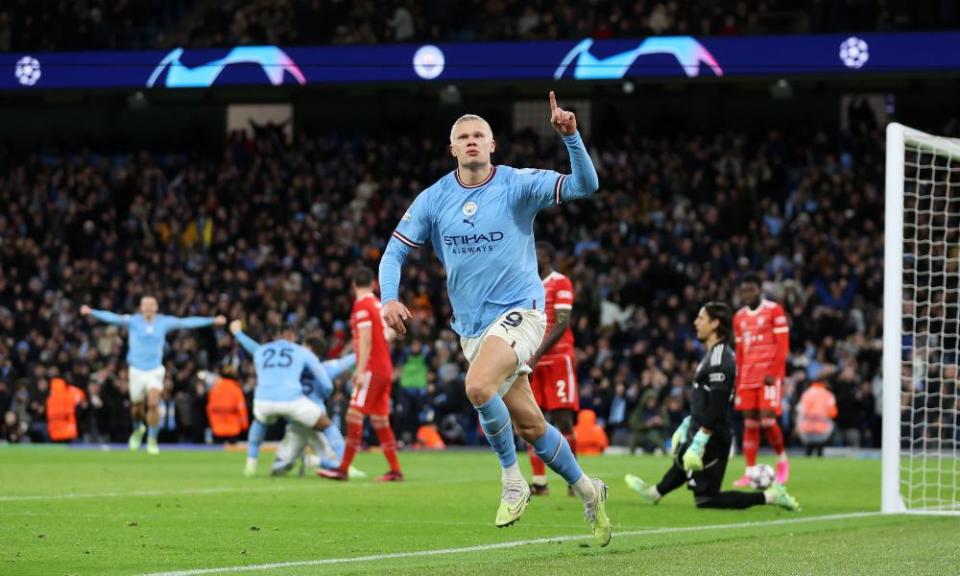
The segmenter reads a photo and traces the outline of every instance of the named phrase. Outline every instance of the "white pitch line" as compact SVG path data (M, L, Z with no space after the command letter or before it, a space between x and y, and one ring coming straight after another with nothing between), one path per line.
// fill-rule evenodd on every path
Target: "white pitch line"
M81 493L50 494L44 495L20 495L0 496L0 502L33 501L76 499L129 497L178 496L206 495L236 493L287 492L315 489L318 484L312 486L302 485L274 486L254 486L225 488L205 488L178 490L155 490L120 492Z
M162 490L123 492L77 493L38 495L22 495L0 496L0 502L57 500L70 499L129 497L166 496L190 495L216 494L241 491L236 489L224 488L210 488L208 489L200 489L176 491Z
M246 565L150 573L140 576L193 576L269 570L300 567L347 564L399 559L469 553L512 548L530 545L559 543L591 539L587 534L574 536L558 536L464 547L402 552L353 557L281 562L275 563ZM667 527L614 533L614 539L669 533L679 533L698 532L722 529L726 530L841 520L877 516L881 512L861 512L776 520L680 527Z
M130 497L180 496L237 493L280 492L289 492L315 490L322 485L334 485L318 481L309 483L274 486L253 485L245 487L192 489L184 490L156 490L121 492L80 493L51 494L43 495L16 495L0 496L0 502L59 500L97 498ZM444 485L474 483L476 479L463 478L434 481L423 481L409 482L404 485L397 485L401 489L407 486ZM339 488L360 489L366 489L378 487L380 483L370 482L337 484Z
M337 520L339 524L350 525L384 525L417 526L427 525L459 527L487 528L489 523L477 521L409 520L354 518ZM46 518L50 517L124 520L131 519L141 520L170 519L171 514L147 514L111 513L82 513L19 511L15 513L19 517L29 517ZM539 523L533 522L525 522L525 526L537 528L580 528L584 524ZM250 516L206 514L203 519L210 520L258 521ZM287 516L278 516L274 514L269 514L269 523L301 521L303 517Z

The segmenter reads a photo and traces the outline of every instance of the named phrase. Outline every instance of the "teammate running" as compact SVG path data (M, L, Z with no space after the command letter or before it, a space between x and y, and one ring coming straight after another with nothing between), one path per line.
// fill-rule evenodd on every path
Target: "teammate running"
M179 318L158 313L158 301L152 296L142 296L140 303L140 312L132 315L121 315L107 311L94 309L86 305L80 306L80 315L89 316L103 322L128 328L128 352L126 358L128 366L128 380L133 430L128 442L129 449L134 452L140 448L145 432L147 435L147 452L152 455L159 454L158 438L160 418L158 407L166 373L163 360L167 332L176 330L201 328L211 326L225 326L226 320L225 316ZM146 426L143 421L146 403Z

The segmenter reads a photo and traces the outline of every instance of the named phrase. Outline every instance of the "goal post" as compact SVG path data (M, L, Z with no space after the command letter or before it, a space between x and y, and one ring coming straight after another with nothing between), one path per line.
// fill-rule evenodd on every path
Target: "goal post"
M960 140L931 135L893 122L887 127L886 156L883 335L882 454L882 512L960 514L960 422L958 418L958 366L960 362Z
M882 512L894 513L903 511L903 504L900 494L900 461L901 385L901 357L902 275L893 272L902 269L904 142L904 126L897 123L892 123L887 126L885 180L885 216L883 336L882 373L883 377L882 400Z

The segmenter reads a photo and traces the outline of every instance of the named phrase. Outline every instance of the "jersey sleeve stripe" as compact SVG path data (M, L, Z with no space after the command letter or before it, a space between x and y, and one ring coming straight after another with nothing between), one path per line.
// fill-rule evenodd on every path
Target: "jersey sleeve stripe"
M573 308L572 304L566 303L556 303L555 305L554 303L554 308L559 309L569 310Z
M555 188L555 204L557 205L561 204L561 200L562 184L566 177L566 175L560 175L557 180Z
M405 244L413 248L417 249L421 247L421 244L416 243L399 232L394 230L393 236Z
M719 366L722 362L724 346L723 344L718 344L714 349L711 356L711 366Z
M777 334L784 333L788 333L790 328L786 327L782 327L780 328L774 328L773 333Z
M368 320L366 321L356 323L358 328L368 327L372 326L372 321Z

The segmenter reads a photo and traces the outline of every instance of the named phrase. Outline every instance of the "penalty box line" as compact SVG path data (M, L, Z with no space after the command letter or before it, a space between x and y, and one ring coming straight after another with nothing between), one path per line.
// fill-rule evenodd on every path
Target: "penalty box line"
M423 557L461 554L513 548L531 545L550 544L588 540L592 537L588 535L571 535L550 537L453 548L401 552L351 557L283 562L182 570L144 574L140 576L193 576L272 570L288 568L348 564ZM743 529L773 526L835 521L880 516L881 512L860 512L852 513L763 521L759 521L682 527L669 527L619 532L614 533L614 539L662 534L675 534L716 530Z

